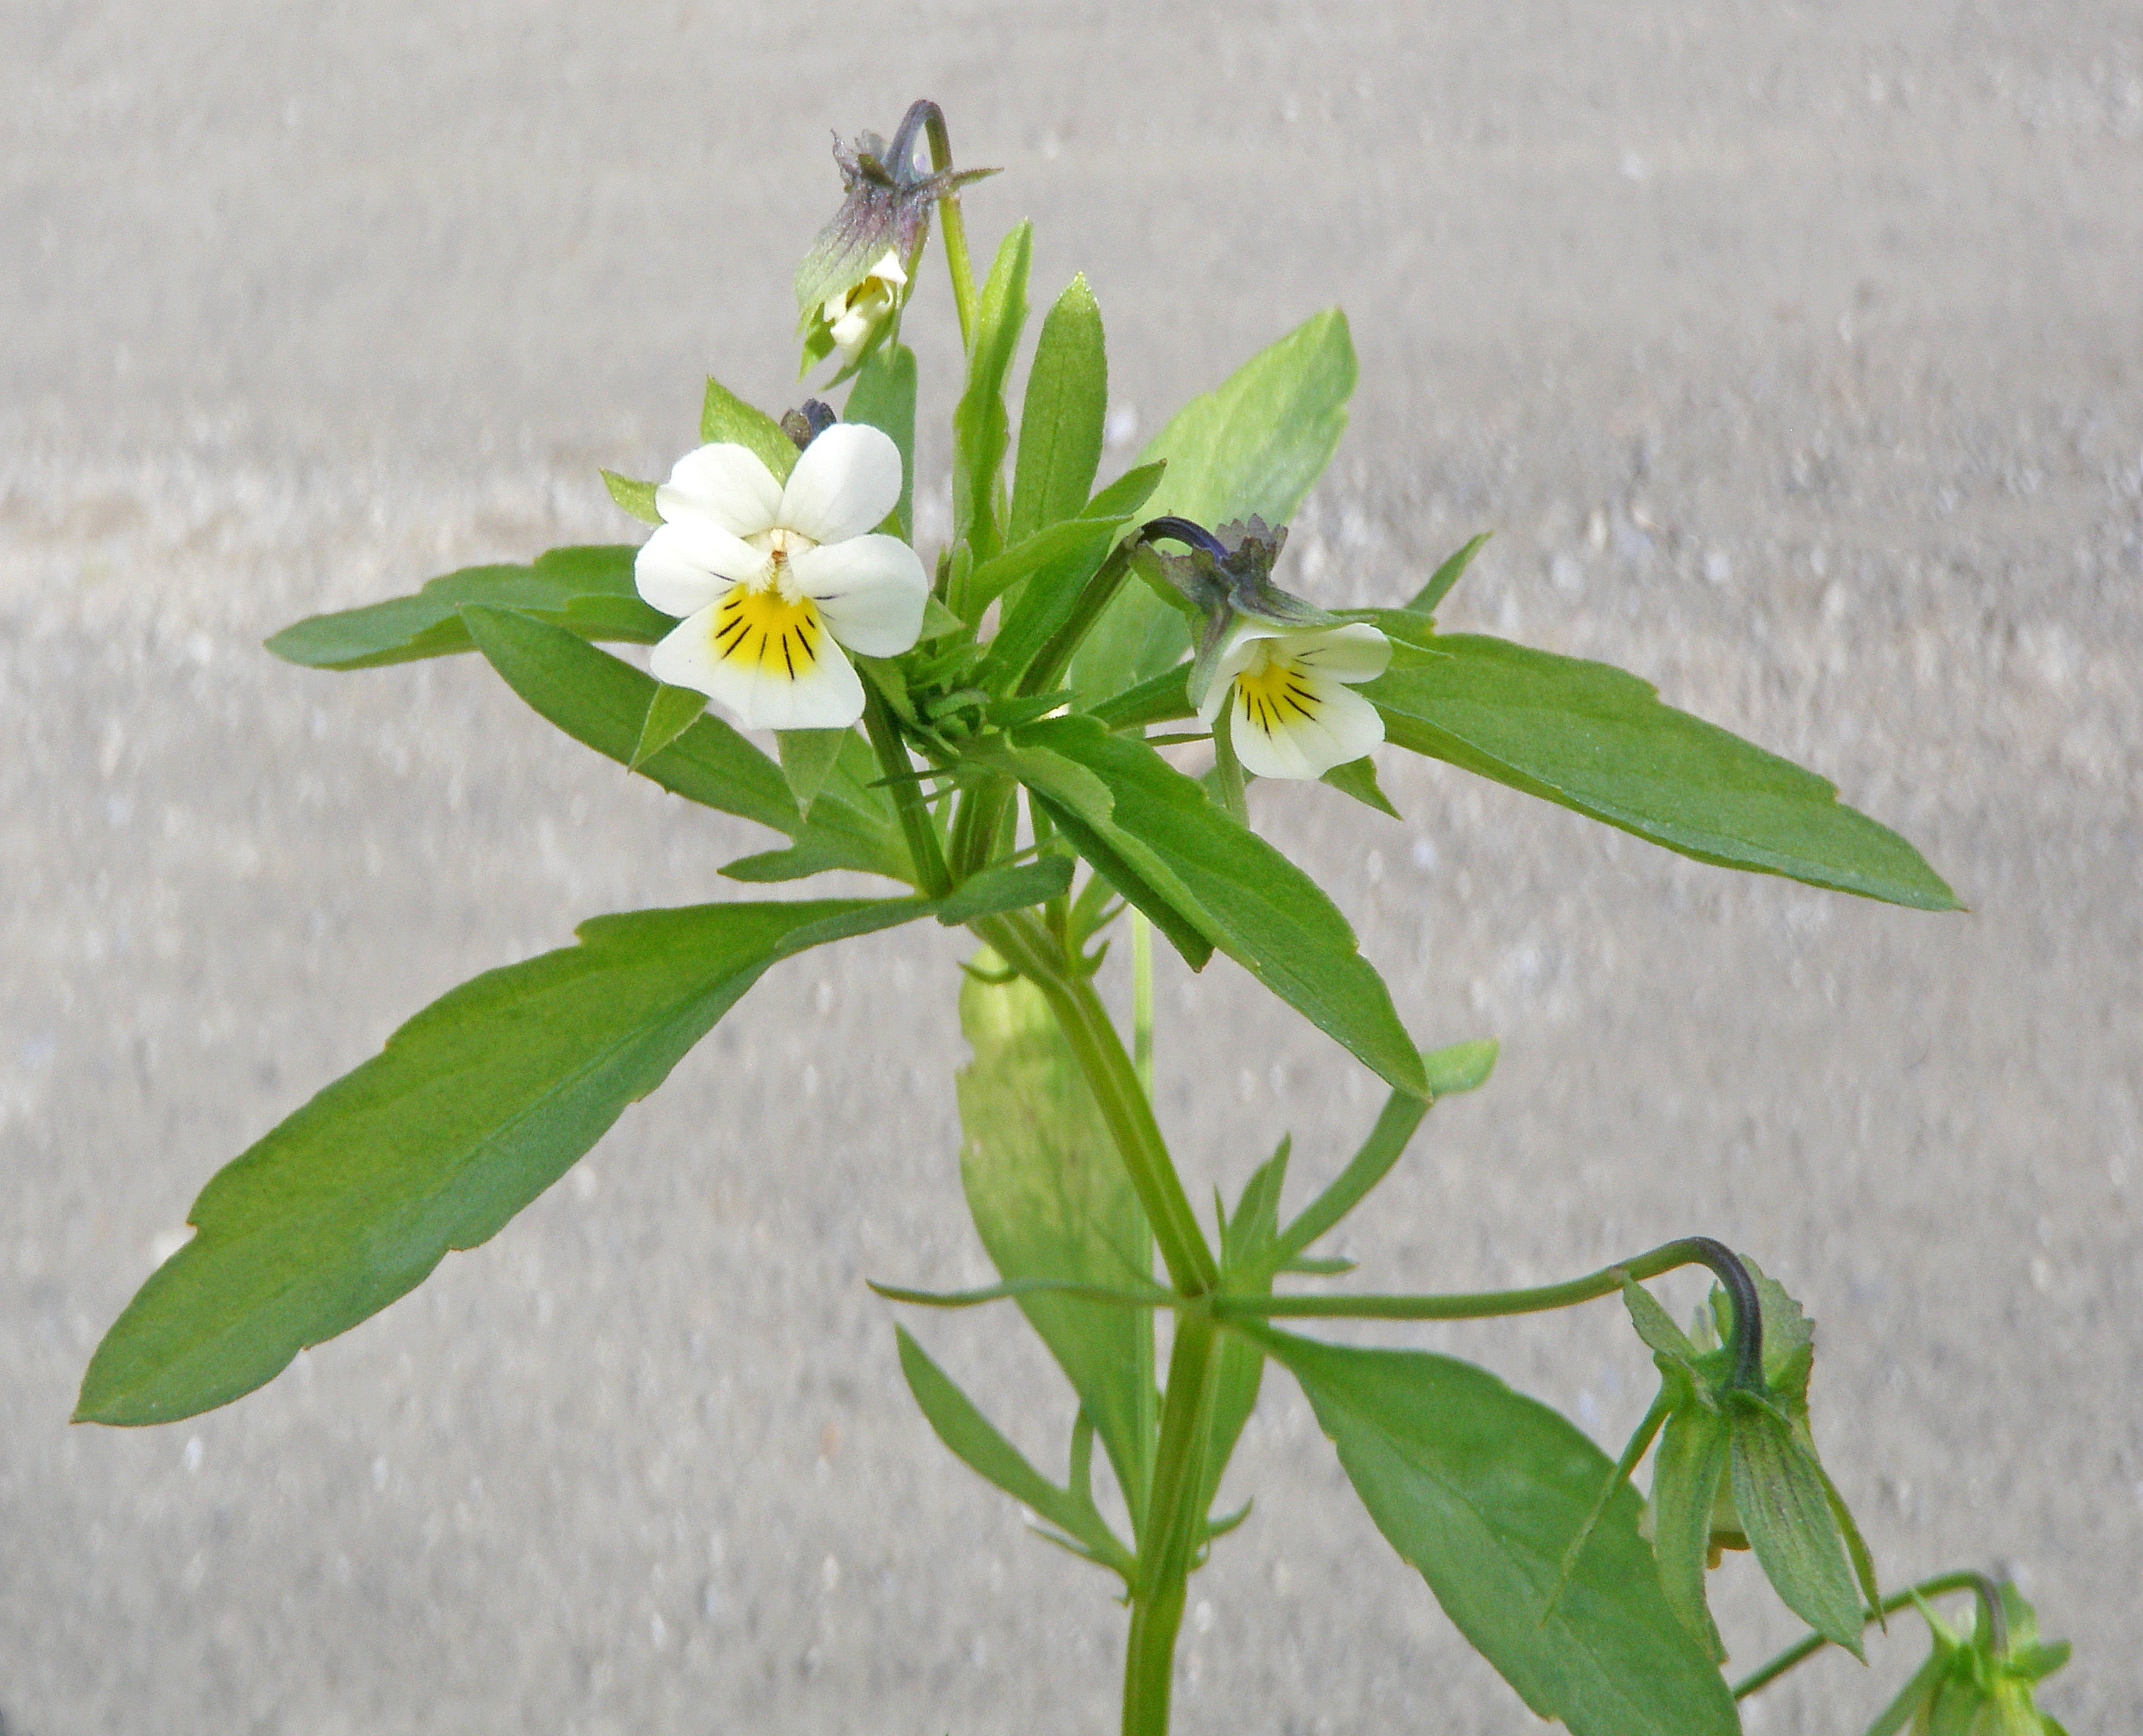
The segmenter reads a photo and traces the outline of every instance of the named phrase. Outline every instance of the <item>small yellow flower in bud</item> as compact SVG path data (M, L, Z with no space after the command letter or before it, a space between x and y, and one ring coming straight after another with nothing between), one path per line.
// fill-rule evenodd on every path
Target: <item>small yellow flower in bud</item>
M894 310L909 280L898 254L889 248L859 282L827 298L821 310L834 350L839 353L844 370L856 361L880 324Z

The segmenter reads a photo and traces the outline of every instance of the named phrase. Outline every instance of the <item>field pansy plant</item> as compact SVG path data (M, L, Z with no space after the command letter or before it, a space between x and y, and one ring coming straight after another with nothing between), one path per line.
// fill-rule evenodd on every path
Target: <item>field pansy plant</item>
M1349 1265L1319 1247L1392 1170L1433 1104L1487 1082L1494 1041L1418 1042L1409 1024L1461 1002L1410 970L1387 983L1331 895L1265 833L1391 826L1377 758L1428 834L1459 823L1405 768L1418 756L1489 778L1699 860L1928 911L1957 900L1908 841L1839 801L1831 784L1678 710L1621 671L1438 623L1481 538L1425 577L1388 570L1388 606L1334 612L1275 583L1286 525L1341 439L1357 367L1344 315L1318 314L1179 410L1121 474L1101 474L1111 381L1099 305L1083 276L1055 296L1026 359L1032 229L1013 226L977 280L943 117L918 102L893 138L836 148L845 196L795 276L807 360L840 352L843 404L755 407L708 380L695 443L661 485L605 473L613 498L652 534L445 575L406 598L297 622L269 643L294 662L354 670L458 652L480 655L541 719L692 805L710 861L702 903L597 916L568 945L464 984L261 1138L199 1197L193 1238L150 1277L94 1353L77 1416L117 1426L168 1422L235 1400L497 1232L572 1166L768 972L800 951L910 922L967 930L965 971L942 960L970 1052L958 1071L960 1183L1000 1284L950 1295L878 1283L903 1308L1017 1302L1073 1388L1052 1471L1012 1445L1047 1437L1054 1416L1000 1430L903 1326L894 1335L908 1391L949 1451L1104 1576L1125 1607L1121 1723L1131 1736L1166 1731L1187 1581L1251 1510L1223 1477L1269 1370L1299 1385L1378 1529L1529 1709L1582 1736L1735 1736L1737 1700L1825 1646L1858 1647L1872 1610L1980 1582L1940 1576L1884 1600L1844 1501L1873 1471L1818 1458L1804 1394L1814 1329L1779 1287L1719 1242L1688 1236L1562 1283L1494 1293L1334 1288ZM1292 1178L1289 1155L1214 1154L1225 1190L1211 1220L1192 1205L1157 1110L1211 1082L1156 1087L1171 1056L1152 980L1156 931L1189 970L1234 960L1198 1017L1225 1020L1229 994L1271 992L1388 1093L1351 1158L1318 1128ZM1551 1310L1622 1295L1670 1384L1618 1461L1549 1407L1457 1357L1304 1336L1320 1319L1444 1320ZM1730 1488L1759 1568L1816 1632L1752 1677L1730 1684L1703 1593L1718 1491ZM957 376L926 385L899 329L926 302L921 254L935 223L963 354ZM1688 1350L1644 1284L1691 1263L1717 1277L1718 1357ZM949 514L928 548L914 543L915 424L923 402L950 422ZM359 1406L414 1378L345 1359L314 1370ZM914 1063L907 994L885 984L884 1044ZM883 1139L928 1138L935 1118L887 1099ZM1309 1726L1325 1661L1268 1721ZM1349 1585L1350 1600L1421 1595L1389 1574ZM784 841L712 868L743 826ZM838 898L778 895L829 870L845 874ZM750 1126L721 1125L719 1162L760 1148ZM1651 1522L1631 1481L1657 1438ZM903 1422L871 1398L857 1425L894 1439Z

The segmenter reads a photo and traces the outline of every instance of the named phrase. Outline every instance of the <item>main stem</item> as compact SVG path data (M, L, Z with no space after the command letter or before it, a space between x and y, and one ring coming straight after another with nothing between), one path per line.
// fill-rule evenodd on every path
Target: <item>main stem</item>
M1214 1401L1220 1362L1217 1332L1209 1314L1197 1312L1178 1314L1161 1417L1154 1481L1131 1596L1131 1614L1126 1646L1122 1720L1123 1736L1165 1736L1168 1729L1174 1650L1185 1600L1187 1579L1201 1541L1206 1466Z

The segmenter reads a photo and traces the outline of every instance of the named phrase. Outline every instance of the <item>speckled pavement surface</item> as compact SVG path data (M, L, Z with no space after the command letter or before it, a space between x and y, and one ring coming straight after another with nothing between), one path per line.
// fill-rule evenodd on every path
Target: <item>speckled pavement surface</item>
M464 975L562 942L586 915L710 895L751 829L664 798L555 736L467 662L332 677L278 665L257 641L294 615L393 593L458 563L627 534L593 471L661 468L690 440L700 372L786 402L789 265L835 197L827 129L888 128L916 93L943 101L965 159L1007 166L969 204L981 239L1034 215L1039 295L1085 268L1111 323L1116 399L1144 429L1309 310L1343 302L1364 362L1353 431L1289 547L1301 582L1329 599L1394 599L1466 533L1499 532L1446 618L1626 664L1700 712L1815 766L1923 846L1973 909L1938 919L1700 867L1434 765L1385 759L1403 825L1334 811L1329 791L1264 791L1260 818L1326 876L1423 1039L1503 1039L1492 1088L1443 1107L1351 1244L1380 1288L1538 1281L1700 1229L1755 1252L1821 1322L1817 1431L1893 1582L1960 1563L2012 1570L2079 1655L2045 1699L2077 1734L2143 1728L2132 1620L2143 1522L2143 18L2132 6L1522 4L1499 8L1032 7L86 4L20 0L0 12L0 1129L9 1166L0 1280L0 1709L8 1734L1098 1730L1113 1719L1121 1619L1099 1577L1023 1538L1017 1512L939 1452L901 1387L871 1275L953 1283L985 1270L958 1203L951 1099L956 937L909 930L784 965L574 1173L489 1244L235 1407L158 1431L67 1428L83 1361L214 1168ZM1258 1510L1194 1586L1179 1689L1181 1730L1512 1732L1535 1727L1373 1533L1296 1394L1275 1378L1232 1476ZM1225 964L1161 974L1163 1117L1198 1193L1294 1132L1301 1186L1338 1163L1374 1106L1360 1072ZM1612 1307L1409 1336L1481 1357L1615 1441L1643 1406L1650 1371ZM1008 1316L918 1322L929 1342L1037 1454L1058 1454L1069 1409ZM1831 1659L1759 1703L1752 1732L1857 1729L1920 1652L1908 1621L1866 1672ZM1737 1561L1718 1595L1739 1663L1793 1631ZM949 355L925 346L926 414L947 409Z

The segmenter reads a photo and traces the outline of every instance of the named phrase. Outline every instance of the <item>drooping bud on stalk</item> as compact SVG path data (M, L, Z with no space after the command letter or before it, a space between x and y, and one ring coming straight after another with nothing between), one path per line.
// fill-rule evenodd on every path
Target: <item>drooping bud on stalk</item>
M957 171L944 162L923 170L917 158L926 126L942 136L943 117L934 103L925 98L912 105L889 145L877 133L864 131L848 147L836 136L833 150L846 188L843 205L820 231L798 269L795 280L805 370L838 350L844 379L895 325L928 235L933 206L968 183L997 171L992 169Z

